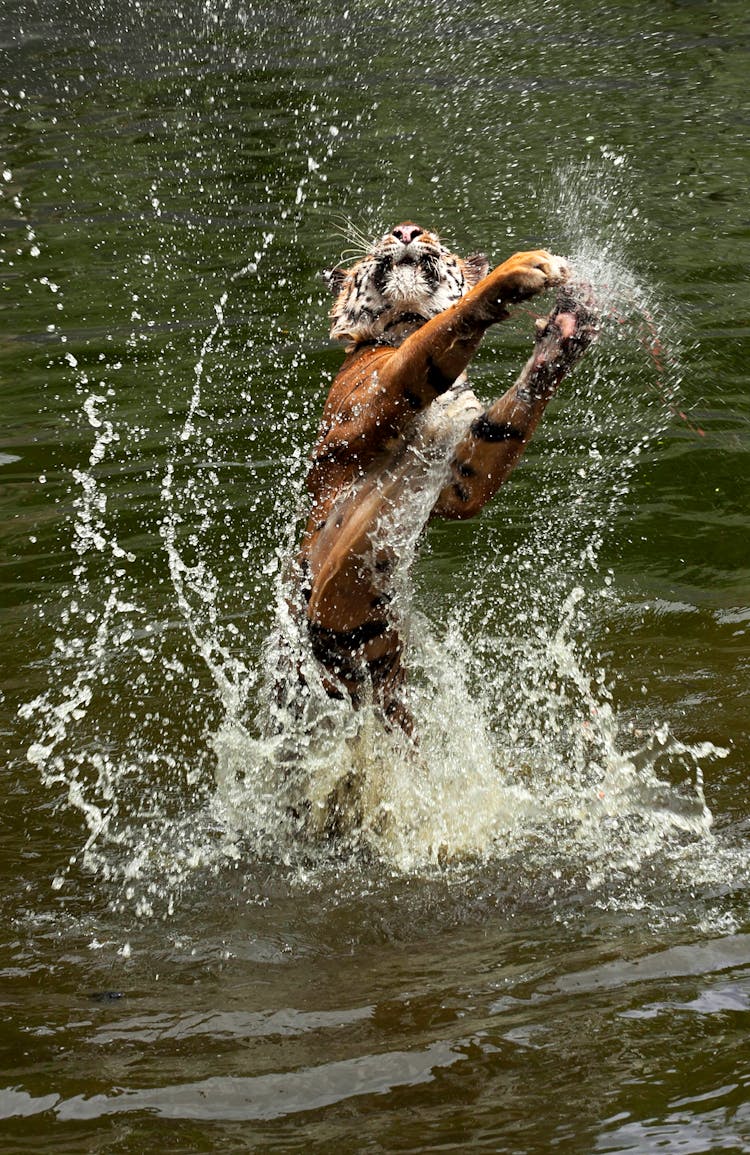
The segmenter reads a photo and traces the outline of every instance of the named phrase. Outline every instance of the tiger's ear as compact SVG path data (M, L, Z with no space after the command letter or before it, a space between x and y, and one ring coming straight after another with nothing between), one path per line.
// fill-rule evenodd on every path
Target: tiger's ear
M465 277L470 286L473 286L486 276L489 271L490 266L487 257L481 253L475 253L464 259L464 271Z
M322 276L334 296L338 296L343 286L344 281L346 277L346 270L339 268L335 268L331 270L323 270Z

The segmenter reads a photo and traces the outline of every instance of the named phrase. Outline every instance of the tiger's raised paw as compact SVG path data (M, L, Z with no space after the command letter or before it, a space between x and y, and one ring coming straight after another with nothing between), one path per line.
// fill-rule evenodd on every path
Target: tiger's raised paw
M564 258L552 254L545 250L535 250L517 253L499 267L496 271L503 299L514 302L524 300L541 292L550 287L565 283L570 275L569 267Z

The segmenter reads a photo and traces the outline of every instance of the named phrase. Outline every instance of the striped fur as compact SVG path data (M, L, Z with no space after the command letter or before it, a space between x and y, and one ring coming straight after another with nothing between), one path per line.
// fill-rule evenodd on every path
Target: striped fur
M488 327L506 317L512 305L567 279L565 262L542 250L517 254L488 274L486 261L478 255L465 261L446 250L437 236L407 221L381 240L352 268L329 277L337 296L332 312L332 336L347 343L347 355L327 398L307 480L312 506L299 553L305 615L312 645L329 694L350 697L356 707L372 695L388 721L410 733L413 726L404 702L403 635L393 578L412 558L419 534L430 517L465 518L478 513L512 471L563 375L573 367L595 335L592 309L581 297L565 293L537 332L535 350L515 386L486 410L470 390L464 373Z

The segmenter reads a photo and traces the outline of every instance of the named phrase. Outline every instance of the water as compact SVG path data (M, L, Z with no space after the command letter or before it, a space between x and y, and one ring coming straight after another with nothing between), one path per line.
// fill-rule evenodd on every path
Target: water
M6 920L0 955L5 1005L2 1149L12 1151L368 1150L619 1151L750 1149L746 1034L750 987L747 830L748 406L743 387L746 344L743 104L747 38L739 4L599 7L521 4L500 15L483 0L456 11L445 4L292 8L8 5L2 18L4 292L2 494L5 544L3 726L8 745L3 844ZM493 262L531 243L565 253L596 285L604 316L602 338L551 409L516 476L477 522L431 526L407 597L418 752L321 697L312 731L270 724L268 682L280 636L295 644L284 616L284 564L304 509L305 457L340 353L326 342L327 287L317 274L366 237L410 216L435 228L462 253L485 249ZM488 337L471 377L480 396L496 396L524 363L533 323L526 311ZM349 781L336 839L320 841L331 793Z

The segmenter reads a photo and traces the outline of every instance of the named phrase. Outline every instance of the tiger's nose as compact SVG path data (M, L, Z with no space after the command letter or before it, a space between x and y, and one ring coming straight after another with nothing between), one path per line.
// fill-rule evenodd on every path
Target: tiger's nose
M404 223L395 227L391 234L404 244L408 246L415 238L422 234L424 230L415 224L409 223Z

